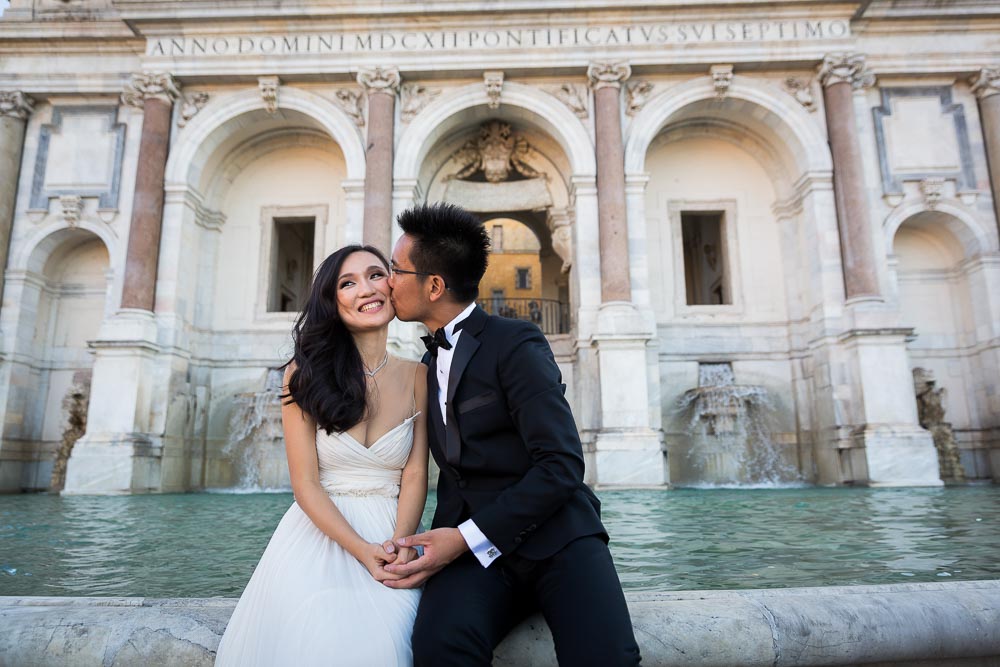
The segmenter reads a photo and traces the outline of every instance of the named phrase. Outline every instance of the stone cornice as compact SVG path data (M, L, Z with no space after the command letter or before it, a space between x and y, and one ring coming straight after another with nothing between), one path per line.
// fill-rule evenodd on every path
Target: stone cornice
M834 53L826 56L820 66L818 76L822 86L827 87L840 83L850 83L854 89L873 86L875 82L875 75L866 69L866 60L864 54L852 53Z
M978 99L982 100L993 95L1000 94L1000 67L987 67L971 78L971 89Z
M629 64L625 63L591 63L588 67L587 74L590 87L595 91L605 87L613 87L617 89L631 76L631 68Z
M388 68L377 67L369 69L364 69L360 70L357 76L357 83L362 86L369 95L379 93L394 95L398 92L401 81L400 73L398 68Z
M180 96L180 85L171 74L162 72L158 73L143 73L133 73L130 82L126 84L121 100L123 104L137 108L142 109L147 99L158 99L171 104Z
M24 120L28 118L34 109L34 101L32 98L20 91L0 91L0 117L11 117Z

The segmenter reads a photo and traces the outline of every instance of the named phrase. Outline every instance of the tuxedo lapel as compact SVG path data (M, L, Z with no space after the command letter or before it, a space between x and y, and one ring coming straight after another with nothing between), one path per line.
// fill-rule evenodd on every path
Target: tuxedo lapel
M435 440L439 447L443 450L445 441L445 432L443 418L441 414L438 396L439 387L437 377L437 356L431 356L429 361L428 372L428 403L430 416L430 420L436 436Z
M457 466L460 460L461 444L461 438L458 421L454 407L454 398L459 383L471 358L479 347L480 343L471 331L463 330L458 340L452 360L446 397L447 422L445 426L446 431L445 448L445 457L449 464Z

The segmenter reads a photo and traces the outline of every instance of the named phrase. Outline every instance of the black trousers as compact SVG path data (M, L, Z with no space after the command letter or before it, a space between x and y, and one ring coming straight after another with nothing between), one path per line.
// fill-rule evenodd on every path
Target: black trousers
M515 553L504 557L485 569L471 553L465 553L427 582L417 613L412 640L415 667L490 665L494 649L514 626L533 611L540 610L551 630L560 665L591 665L605 667L638 665L640 658L623 592L607 545L597 536L578 538L548 560L534 561L521 558Z

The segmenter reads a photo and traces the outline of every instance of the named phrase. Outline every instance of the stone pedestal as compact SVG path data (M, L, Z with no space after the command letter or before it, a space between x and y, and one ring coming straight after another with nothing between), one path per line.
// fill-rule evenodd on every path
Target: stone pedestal
M826 58L821 67L819 77L823 86L827 126L834 167L834 183L846 294L848 299L863 297L876 297L880 295L863 167L853 100L853 89L874 84L874 77L866 71L864 57L856 54L834 54Z
M659 399L651 389L650 372L655 372L656 366L650 366L646 348L654 336L652 317L628 302L609 302L602 305L598 314L597 329L591 340L596 349L600 376L600 428L596 436L594 461L596 470L594 480L598 486L663 486L669 479L662 433L653 416L659 414Z
M393 194L392 177L393 172L394 116L396 93L399 87L400 77L398 70L378 68L359 72L358 82L366 89L368 102L366 157L366 171L364 201L364 226L363 239L365 244L374 246L388 255L391 250Z
M843 348L850 360L856 403L850 435L850 446L863 449L867 475L866 483L871 486L939 486L943 484L940 477L937 454L931 434L919 425L916 401L906 349L906 338L913 333L911 329L893 327L880 312L868 312L858 309L849 314L854 321L852 327L840 337Z
M980 121L984 138L990 177L991 191L998 227L1000 227L1000 68L985 68L972 80L972 89L979 101Z
M139 309L123 309L114 317L104 322L96 340L92 342L95 354L86 434L77 442L68 463L64 494L109 494L160 491L162 444L159 437L151 434L153 383L155 375L155 358L160 349L157 343L157 326L152 312Z

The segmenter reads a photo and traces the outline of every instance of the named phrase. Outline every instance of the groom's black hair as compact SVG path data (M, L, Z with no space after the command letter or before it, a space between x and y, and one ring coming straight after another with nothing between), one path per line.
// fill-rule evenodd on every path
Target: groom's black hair
M413 238L410 258L417 272L440 275L456 300L462 303L468 303L477 299L479 292L479 283L486 271L490 250L490 237L481 222L472 214L459 206L440 202L432 204L424 204L402 211L397 220L403 232Z

